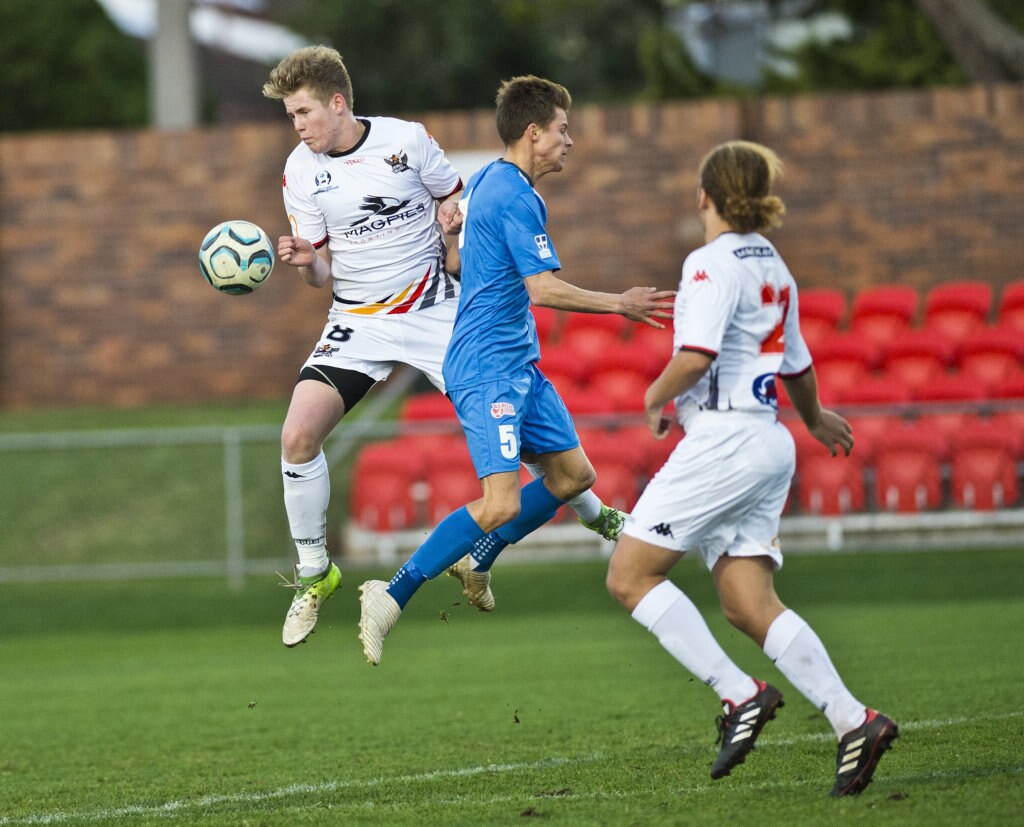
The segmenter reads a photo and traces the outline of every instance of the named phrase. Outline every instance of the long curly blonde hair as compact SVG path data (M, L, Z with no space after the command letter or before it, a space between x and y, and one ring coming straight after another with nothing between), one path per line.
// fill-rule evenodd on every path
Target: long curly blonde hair
M703 159L700 166L700 184L711 200L722 219L738 232L761 232L781 225L785 206L780 198L772 194L772 189L782 170L782 162L772 150L757 143L745 141L730 141L714 148Z

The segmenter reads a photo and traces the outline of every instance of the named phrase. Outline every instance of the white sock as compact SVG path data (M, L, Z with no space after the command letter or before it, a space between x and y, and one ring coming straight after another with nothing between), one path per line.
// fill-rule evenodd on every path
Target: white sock
M329 564L326 546L326 518L330 492L330 479L325 455L322 451L317 457L307 463L297 465L281 462L284 486L284 499L291 532L298 554L300 576L312 576L325 570Z
M866 707L855 699L845 686L831 661L823 644L811 627L792 610L787 609L774 620L767 633L763 649L782 673L806 698L823 712L840 738L846 733L862 724L866 713Z
M601 512L602 502L592 490L588 489L574 499L567 501L567 505L574 510L582 521L586 523L592 522L598 518ZM542 468L538 465L524 462L523 464L532 476L537 479L543 478L544 474Z
M716 641L699 611L689 598L670 581L666 580L647 593L634 609L632 616L656 636L662 645L676 660L707 685L716 691L721 699L740 705L759 691L753 679L732 662Z

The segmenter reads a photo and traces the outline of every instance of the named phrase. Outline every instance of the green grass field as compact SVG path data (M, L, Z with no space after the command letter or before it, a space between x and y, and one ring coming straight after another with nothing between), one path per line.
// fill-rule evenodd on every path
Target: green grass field
M723 624L705 570L687 560L673 577L705 611L722 643L744 667L782 687L788 704L764 732L757 751L726 780L710 781L717 698L687 674L603 592L603 564L516 565L511 552L495 570L496 613L484 616L461 603L457 584L447 577L423 587L386 643L381 667L364 664L356 636L358 582L379 572L347 572L344 587L325 607L319 629L308 644L288 651L278 641L289 593L262 577L235 594L215 580L3 586L0 608L0 824L196 823L213 824L510 824L533 818L568 824L819 824L823 823L996 824L1015 822L1024 806L1024 695L1021 691L1024 589L1020 551L791 557L778 580L780 595L816 627L854 694L899 720L904 734L880 764L875 783L858 799L830 800L835 743L824 718L786 683L754 645Z

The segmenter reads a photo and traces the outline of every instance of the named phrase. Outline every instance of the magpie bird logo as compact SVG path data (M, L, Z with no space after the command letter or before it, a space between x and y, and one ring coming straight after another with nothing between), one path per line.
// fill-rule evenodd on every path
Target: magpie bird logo
M391 156L384 159L391 167L394 174L397 174L406 171L410 168L407 163L408 158L407 153L401 151L401 154L392 154Z
M364 197L363 202L360 206L360 210L366 210L367 214L353 222L350 226L355 227L373 218L392 216L404 210L410 204L410 199L400 200L392 197L371 195Z

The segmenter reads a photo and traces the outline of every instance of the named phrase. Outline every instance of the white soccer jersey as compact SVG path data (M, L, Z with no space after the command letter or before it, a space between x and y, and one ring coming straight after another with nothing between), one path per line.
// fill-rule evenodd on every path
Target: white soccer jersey
M676 399L677 413L682 423L693 410L734 410L765 413L777 410L775 375L799 375L811 367L811 356L800 331L796 283L773 245L760 234L727 232L690 254L684 262L680 287L676 297L674 319L674 347L701 351L715 357L708 371L695 386Z
M367 128L360 143L341 154L315 154L301 142L288 158L282 183L285 204L294 233L320 247L326 242L332 254L332 269L335 310L362 315L400 313L429 306L456 295L456 282L443 271L443 243L435 219L435 199L442 199L461 188L460 176L421 124L385 117L358 118Z

